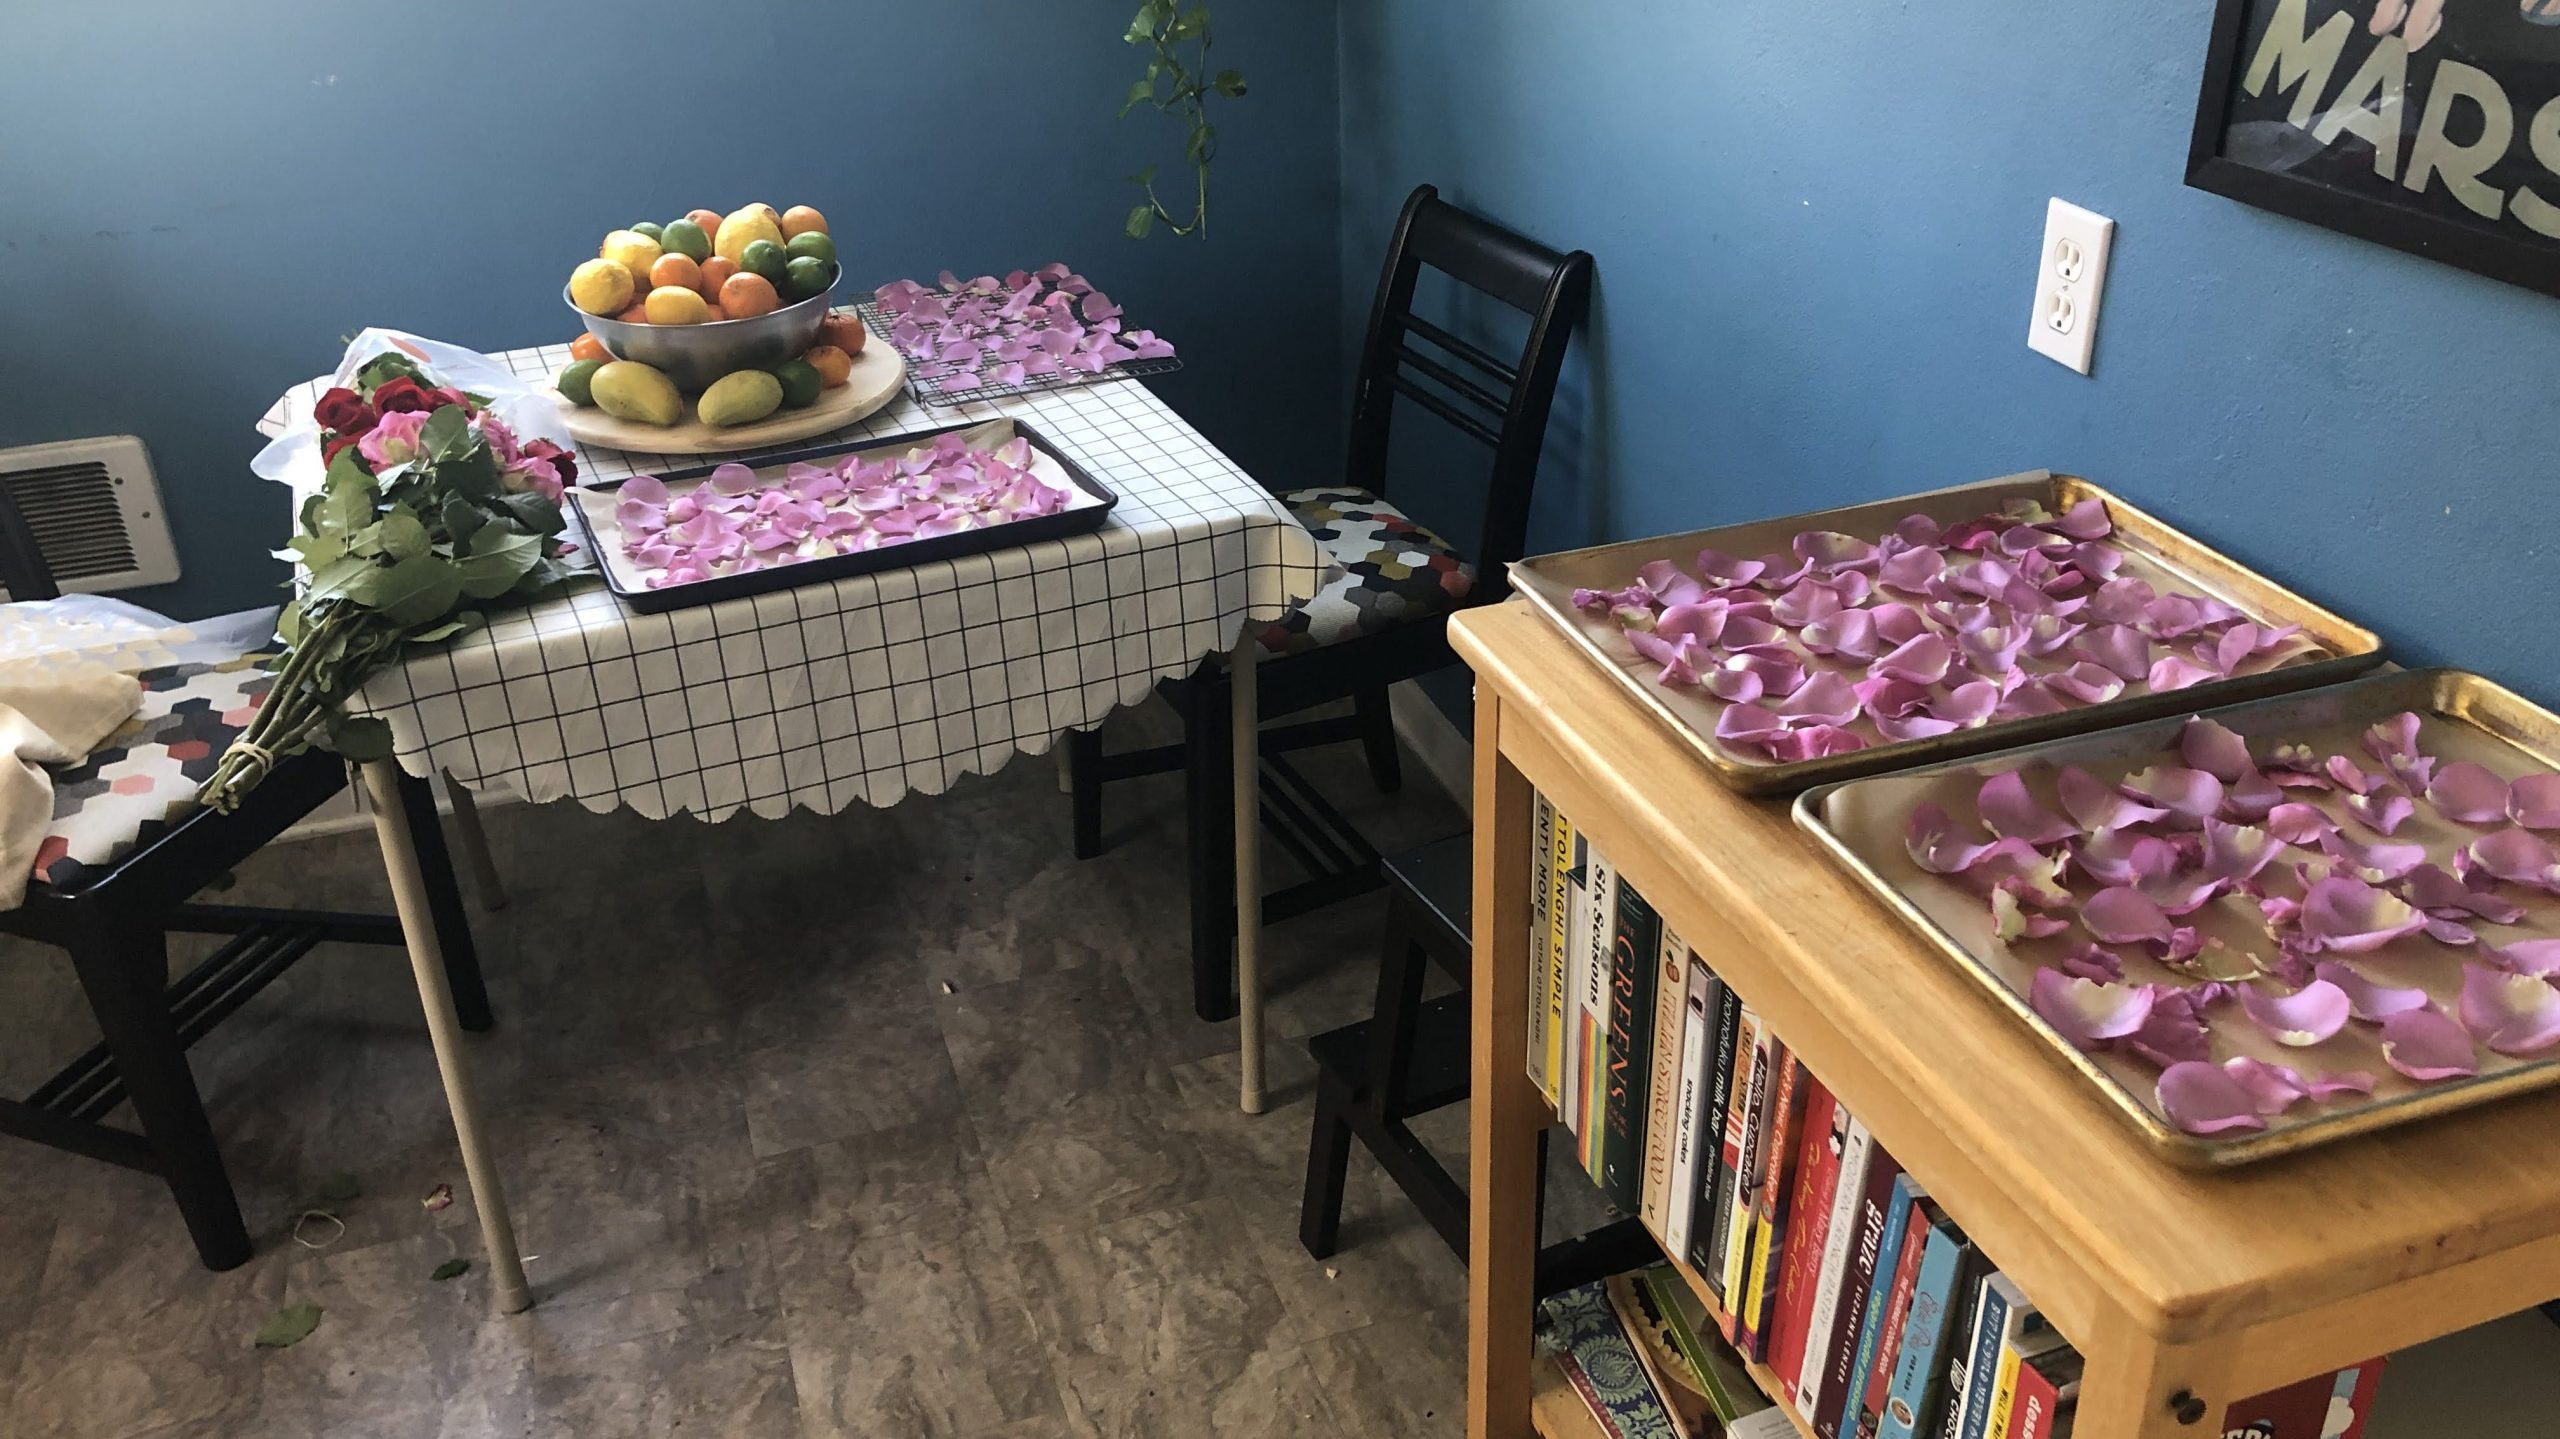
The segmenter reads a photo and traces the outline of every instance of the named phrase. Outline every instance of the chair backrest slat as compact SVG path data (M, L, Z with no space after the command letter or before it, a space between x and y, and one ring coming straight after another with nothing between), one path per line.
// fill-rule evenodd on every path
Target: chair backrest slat
M1507 592L1507 566L1524 552L1530 496L1565 350L1587 307L1592 263L1588 252L1561 253L1439 200L1434 186L1414 190L1397 221L1370 318L1355 384L1345 477L1349 484L1383 495L1394 402L1399 396L1493 450L1475 564L1479 580L1469 602L1496 600ZM1528 316L1527 334L1516 362L1506 360L1413 312L1418 275L1426 265L1462 285ZM1407 337L1419 338L1492 380L1486 384L1419 350Z

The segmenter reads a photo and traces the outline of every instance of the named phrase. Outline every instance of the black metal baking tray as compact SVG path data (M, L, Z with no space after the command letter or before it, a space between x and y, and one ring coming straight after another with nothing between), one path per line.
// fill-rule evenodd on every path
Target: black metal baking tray
M621 531L612 514L612 496L625 479L573 489L564 508L597 560L597 569L612 592L635 612L656 613L1057 539L1101 528L1116 505L1117 496L1028 424L1009 416L877 438L769 454L749 463L760 476L785 470L790 464L884 451L903 452L953 432L1006 430L996 445L1017 436L1025 439L1092 501L1057 513L846 555L830 556L660 588L626 585L616 567ZM656 476L671 487L706 479L719 465L710 463Z

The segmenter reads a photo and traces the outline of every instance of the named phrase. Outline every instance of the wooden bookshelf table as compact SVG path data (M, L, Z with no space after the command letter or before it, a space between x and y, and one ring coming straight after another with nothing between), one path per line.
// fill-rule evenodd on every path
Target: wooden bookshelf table
M1524 1071L1533 785L1596 843L2086 1356L2077 1439L2166 1439L2215 1434L2229 1402L2514 1312L2560 1295L2560 1094L2544 1094L2227 1173L2190 1173L2162 1164L2019 1025L1823 860L1778 802L1744 800L1721 788L1645 710L1516 602L1467 612L1452 622L1452 638L1477 673L1469 1385L1471 1439L1521 1439L1532 1431L1536 1138L1553 1117ZM1552 1439L1598 1431L1549 1394L1536 1405L1536 1427Z

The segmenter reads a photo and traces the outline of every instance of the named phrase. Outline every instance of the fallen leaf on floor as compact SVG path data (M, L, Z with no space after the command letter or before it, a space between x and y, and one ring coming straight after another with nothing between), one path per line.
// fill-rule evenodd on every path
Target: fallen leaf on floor
M450 1184L438 1184L425 1195L421 1202L425 1210L431 1213L450 1207L454 1200L453 1190Z
M304 1303L284 1307L274 1312L261 1324L254 1337L254 1345L266 1348L287 1348L299 1343L316 1329L323 1312L320 1306Z
M471 1268L471 1260L456 1257L446 1260L435 1267L430 1274L430 1279L437 1282L444 1282L460 1276Z
M322 1180L315 1193L316 1207L333 1204L342 1204L362 1196L361 1182L354 1174L336 1171Z

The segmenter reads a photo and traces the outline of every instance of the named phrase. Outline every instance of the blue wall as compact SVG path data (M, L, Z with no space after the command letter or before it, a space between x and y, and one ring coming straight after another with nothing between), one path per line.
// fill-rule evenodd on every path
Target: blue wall
M0 69L0 444L135 431L151 445L187 570L179 585L131 596L186 617L268 602L284 568L264 557L287 529L280 495L248 474L256 418L281 390L334 365L350 332L377 323L488 349L562 340L577 332L558 287L608 228L703 207L812 202L828 213L854 281L1071 261L1183 348L1188 371L1156 383L1172 401L1256 474L1279 480L1334 465L1343 390L1338 349L1334 39L1329 9L1299 25L1260 5L1221 6L1218 61L1245 69L1254 92L1217 117L1224 142L1210 244L1122 239L1129 173L1150 157L1179 162L1180 131L1152 113L1112 118L1141 60L1120 38L1135 0L756 0L713 6L642 0L599 6L468 0L426 6L145 1L14 6Z
M2185 0L2026 6L1995 0L1840 5L1791 0L1626 0L1605 8L1521 0L1380 0L1342 7L1346 332L1353 338L1389 221L1419 180L1553 244L1598 256L1596 310L1540 484L1533 551L1813 509L2044 466L2084 473L2384 635L2403 662L2457 662L2560 702L2560 629L2551 612L2560 564L2560 302L2183 188L2181 176L2211 7ZM2023 346L2046 200L2058 194L2119 221L2093 379L2072 374ZM1426 515L1466 513L1452 495Z

